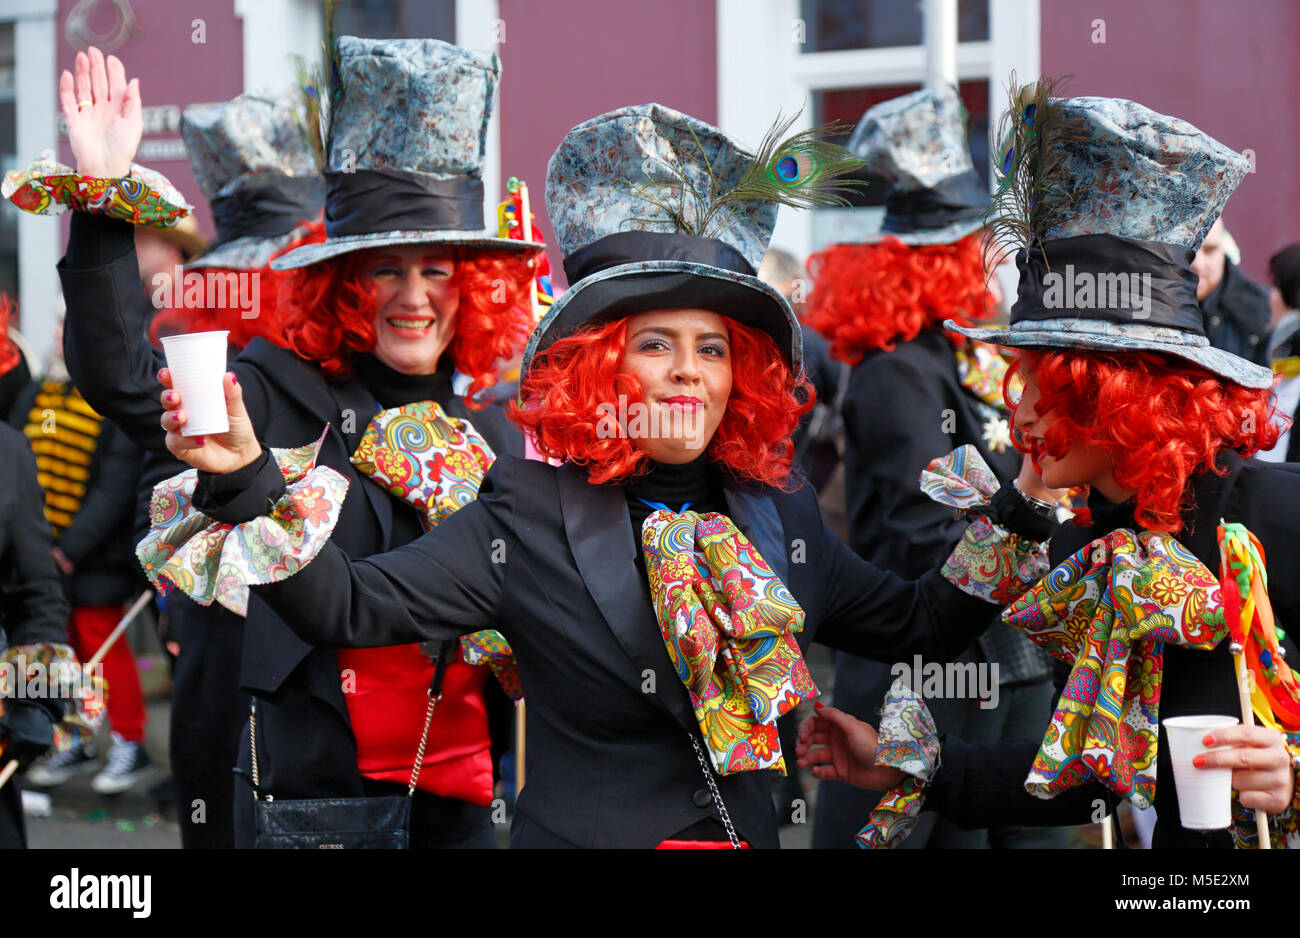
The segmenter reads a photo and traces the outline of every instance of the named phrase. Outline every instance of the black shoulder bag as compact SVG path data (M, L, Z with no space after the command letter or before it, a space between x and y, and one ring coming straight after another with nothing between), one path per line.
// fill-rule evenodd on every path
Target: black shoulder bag
M251 774L255 807L255 849L408 849L411 805L421 769L434 708L441 697L445 663L455 643L443 641L437 653L424 724L406 794L376 797L277 800L271 795L260 795L258 760L256 746L256 699L251 707L250 732L252 753Z

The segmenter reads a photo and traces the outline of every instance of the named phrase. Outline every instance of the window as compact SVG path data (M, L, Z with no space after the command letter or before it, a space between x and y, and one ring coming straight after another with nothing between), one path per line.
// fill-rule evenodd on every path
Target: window
M802 51L806 53L921 45L923 32L921 0L800 0L800 15L807 27L807 41ZM985 41L989 38L989 0L959 0L958 9L958 42Z
M347 0L338 4L335 22L336 34L382 39L401 38L433 38L454 43L456 39L455 0Z

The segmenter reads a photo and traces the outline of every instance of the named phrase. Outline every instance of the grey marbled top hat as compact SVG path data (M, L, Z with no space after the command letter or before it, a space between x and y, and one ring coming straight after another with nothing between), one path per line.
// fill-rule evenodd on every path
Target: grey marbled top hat
M1198 279L1189 266L1197 248L1248 169L1248 160L1183 120L1157 113L1133 101L1102 97L1052 98L1050 81L1014 90L1000 154L1000 178L989 223L1002 240L1019 244L1020 283L1008 330L949 327L967 336L1016 348L1068 347L1104 350L1161 352L1185 359L1242 386L1267 389L1272 383L1271 371L1209 344L1195 290Z
M968 147L964 111L955 89L950 87L928 88L880 103L867 110L850 136L848 148L866 163L866 169L887 181L886 213L879 233L866 240L871 243L892 235L905 243L918 245L952 243L980 229L990 200L985 185L975 170Z
M781 294L755 276L776 220L778 205L762 199L717 199L717 195L733 190L755 163L754 155L714 126L656 103L618 109L577 125L563 139L548 165L546 196L548 216L564 256L564 269L571 285L536 328L525 351L521 375L537 353L584 325L608 321L651 309L686 307L710 309L769 333L796 374L802 361L801 333L791 308ZM787 164L784 169L796 175L800 168Z
M496 54L480 54L434 39L381 40L342 36L336 41L326 140L326 242L299 247L273 263L277 269L301 267L356 250L390 245L440 243L528 253L542 250L539 244L495 236L485 229L482 175L488 128L501 66Z
M186 266L249 269L265 266L272 252L292 240L300 223L318 217L323 200L323 183L308 140L302 108L294 95L275 98L245 93L223 104L189 106L182 115L181 134L188 149L192 170L205 197L209 199L218 234L217 245Z

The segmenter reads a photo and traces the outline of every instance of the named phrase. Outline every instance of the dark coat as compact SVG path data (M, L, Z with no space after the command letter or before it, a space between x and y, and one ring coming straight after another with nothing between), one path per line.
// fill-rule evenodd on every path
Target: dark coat
M514 846L650 847L707 817L717 816L688 736L699 732L684 686L673 670L653 613L648 585L636 562L638 544L622 487L590 485L582 468L502 457L488 472L477 499L406 548L356 562L332 543L294 577L255 592L307 640L351 648L439 638L475 631L493 623L508 637L518 659L528 706L527 784L519 798L512 836ZM793 493L733 486L725 491L729 515L769 562L807 614L802 639L888 660L914 654L948 660L987 624L990 608L931 572L914 583L871 567L827 530L810 486ZM776 820L765 773L742 773L717 780L736 830L757 847L777 846ZM284 486L271 461L265 458L255 476L233 495L209 497L211 477L202 476L196 502L207 514L230 521L256 515Z
M166 361L145 339L150 308L139 279L129 225L79 213L74 216L67 255L58 267L68 305L65 327L65 359L84 397L98 411L112 418L149 451L166 456L157 373ZM364 793L335 651L303 641L254 595L246 618L239 684L259 698L260 789L279 798L356 797ZM350 493L334 535L335 543L351 557L365 557L400 545L394 538L394 512L414 512L356 470L349 460L377 407L375 396L357 380L330 383L314 363L257 338L230 365L241 386L246 407L261 440L269 446L294 447L315 440L328 425L319 460L348 478ZM522 454L522 437L497 406L473 411L458 396L441 402L448 415L469 419L497 454ZM468 833L453 823L448 826L449 843L464 839ZM240 771L248 773L247 740L240 750ZM201 617L210 625L226 616L219 612Z
M1230 352L1257 364L1270 365L1268 358L1268 342L1271 326L1271 313L1267 290L1249 279L1231 260L1225 259L1224 274L1219 284L1200 304L1203 312L1207 336L1211 345Z
M74 574L63 578L64 591L72 607L120 604L134 597L147 587L134 556L134 501L140 477L142 453L110 419L100 422L100 430L91 459L84 498L71 523L54 542L75 566ZM13 414L14 423L26 425L40 389L40 383L32 383L16 401Z
M1220 518L1245 524L1262 543L1267 563L1270 598L1278 627L1293 636L1300 627L1300 558L1293 547L1300 538L1300 466L1264 463L1229 453L1220 458L1226 477L1204 472L1191 482L1195 508L1186 514L1188 525L1177 539L1217 575L1220 560L1215 531ZM1038 747L1037 743L976 746L948 737L943 744L942 766L930 788L926 806L967 827L980 827L995 823L1046 824L1088 824L1099 799L1114 800L1099 782L1066 791L1049 801L1030 797L1023 786ZM1210 713L1240 716L1240 707L1232 658L1225 638L1212 652L1165 646L1160 718ZM1225 831L1207 835L1181 828L1166 734L1160 729L1155 806L1158 818L1152 844L1156 848L1188 848L1231 845ZM1094 495L1092 528L1063 525L1050 544L1050 559L1054 566L1094 539L1121 527L1136 529L1130 504L1115 507ZM1058 696L1065 682L1063 673L1057 683ZM1052 714L1043 712L1044 729Z

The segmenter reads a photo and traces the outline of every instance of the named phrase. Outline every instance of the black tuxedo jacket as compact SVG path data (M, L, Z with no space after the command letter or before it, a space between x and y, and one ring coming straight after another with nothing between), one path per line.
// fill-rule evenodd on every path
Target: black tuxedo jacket
M155 376L166 361L146 338L152 308L139 279L130 224L76 212L66 256L58 265L66 300L65 355L70 373L87 401L151 453L170 461L161 425L160 385ZM361 796L361 779L335 652L300 639L254 594L248 608L239 679L243 688L259 696L259 753L262 790L281 798ZM347 477L350 493L333 539L349 556L361 557L393 548L394 511L413 511L353 467L349 459L379 405L361 381L329 382L315 364L261 339L254 339L229 366L239 380L248 412L262 442L274 447L294 447L315 440L329 425L318 461ZM439 402L450 416L469 419L497 454L522 454L522 436L497 406L472 411L459 396ZM222 628L234 616L212 606L196 613L197 628ZM146 469L151 483L165 476ZM249 759L246 744L241 752L241 764Z
M419 539L386 554L355 561L331 542L298 575L255 592L307 641L353 648L449 637L494 625L509 638L519 662L528 708L527 783L519 799L511 843L520 846L650 847L716 812L688 735L699 732L685 688L673 670L653 613L647 581L635 563L638 544L622 487L590 485L583 469L506 457L498 460L483 482L478 498ZM989 621L989 606L964 594L933 572L912 583L863 562L826 527L810 486L790 495L770 489L727 487L728 513L782 579L807 613L801 645L812 640L889 662L915 654L944 661L959 652ZM202 474L196 504L213 517L235 522L258 514L284 487L273 463L264 457L236 487ZM718 779L724 803L740 835L759 847L777 846L777 824L766 779L754 772Z

